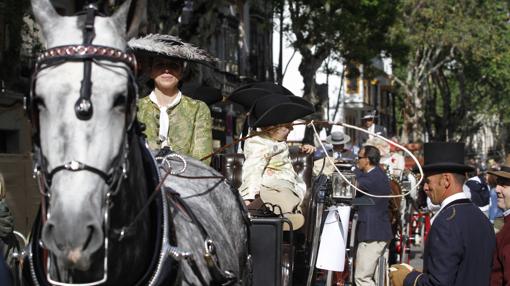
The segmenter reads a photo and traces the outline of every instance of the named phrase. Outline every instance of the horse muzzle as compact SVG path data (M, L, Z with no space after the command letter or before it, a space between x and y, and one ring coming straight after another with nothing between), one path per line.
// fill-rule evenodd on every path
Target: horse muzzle
M76 217L76 215L66 215L62 214L58 215L54 212L43 227L42 234L42 241L46 248L62 263L68 268L75 269L83 271L88 270L91 264L91 256L100 249L104 242L104 235L101 222L86 213Z

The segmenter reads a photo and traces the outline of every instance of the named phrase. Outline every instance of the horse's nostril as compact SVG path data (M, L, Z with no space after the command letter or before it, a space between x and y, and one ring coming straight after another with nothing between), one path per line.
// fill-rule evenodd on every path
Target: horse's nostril
M45 230L49 233L53 232L54 226L52 223L48 222L47 222L46 226L47 230Z
M94 228L95 230L94 226L90 225L88 226L87 227L88 231L88 235L86 240L83 246L82 250L85 250L88 246L92 239L94 232Z
M58 250L63 251L65 248L64 244L60 243L57 243L56 246Z

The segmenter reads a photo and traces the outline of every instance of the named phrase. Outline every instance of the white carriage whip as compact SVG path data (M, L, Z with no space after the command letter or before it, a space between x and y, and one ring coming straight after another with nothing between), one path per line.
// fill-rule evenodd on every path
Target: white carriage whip
M356 190L366 195L371 197L382 198L393 198L404 197L410 194L413 190L417 189L423 180L424 176L423 171L419 162L415 156L408 149L403 146L388 139L378 134L369 131L359 127L344 123L329 123L332 125L338 125L357 130L379 138L390 144L395 146L399 148L408 154L416 163L420 173L420 178L414 187L413 186L410 190L399 195L377 195L371 194L360 189L349 181L342 173L337 167L331 157L328 153L317 131L313 119L309 124L313 129L316 137L328 160L332 165L337 173L341 176L343 180Z

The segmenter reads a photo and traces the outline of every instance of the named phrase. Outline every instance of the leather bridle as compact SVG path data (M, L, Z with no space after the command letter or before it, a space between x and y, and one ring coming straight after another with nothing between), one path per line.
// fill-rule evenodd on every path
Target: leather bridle
M109 227L108 210L111 206L111 198L118 193L123 181L127 176L128 170L129 139L136 116L136 103L138 94L135 76L137 69L137 63L134 55L111 47L102 46L91 44L95 36L94 19L98 13L96 4L88 4L85 10L85 22L83 30L83 43L79 45L70 45L54 47L46 50L38 57L33 75L30 96L25 98L25 108L32 125L32 133L34 152L34 176L37 180L42 198L41 216L44 224L46 217L46 199L51 196L50 190L53 177L58 173L62 171L76 172L85 171L93 173L103 179L109 189L105 197L105 211L104 215L105 245L104 277L100 280L82 285L97 285L106 282L107 278L108 233ZM118 154L111 163L110 168L106 171L76 160L66 162L49 170L40 143L39 113L34 100L36 95L35 84L38 73L47 68L57 66L68 62L83 62L84 69L79 98L75 104L75 113L77 118L84 121L91 120L93 113L93 107L91 99L92 93L92 86L91 75L93 62L98 65L124 69L128 76L128 92L125 104L126 115L122 142ZM53 280L47 270L47 278L50 283L56 285L80 285L82 284L68 284Z

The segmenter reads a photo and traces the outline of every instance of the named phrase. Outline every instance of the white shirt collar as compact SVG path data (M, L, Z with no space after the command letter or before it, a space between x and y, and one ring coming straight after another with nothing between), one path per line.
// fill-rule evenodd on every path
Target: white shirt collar
M175 106L180 102L182 95L183 94L179 91L175 99L171 103L166 106L159 106L156 95L153 90L149 96L149 97L152 102L156 104L159 108L160 113L159 120L159 129L158 131L159 139L161 142L161 148L166 147L164 146L169 146L168 137L167 139L170 124L168 115L167 110Z
M171 103L166 106L160 106L157 100L157 99L154 89L150 94L149 96L150 100L154 103L161 109L161 108L165 108L165 110L173 107L177 105L180 101L182 97L182 94L180 90L175 98Z
M505 217L510 214L510 209L507 210L503 212L503 216L505 216Z
M457 193L448 197L444 200L443 201L439 210L434 216L431 220L431 225L435 219L438 215L443 209L446 206L452 202L458 200L463 199L467 199L467 197L465 193L463 192L459 192L461 193Z
M375 166L373 166L373 167L369 169L366 173L368 173L375 169Z

